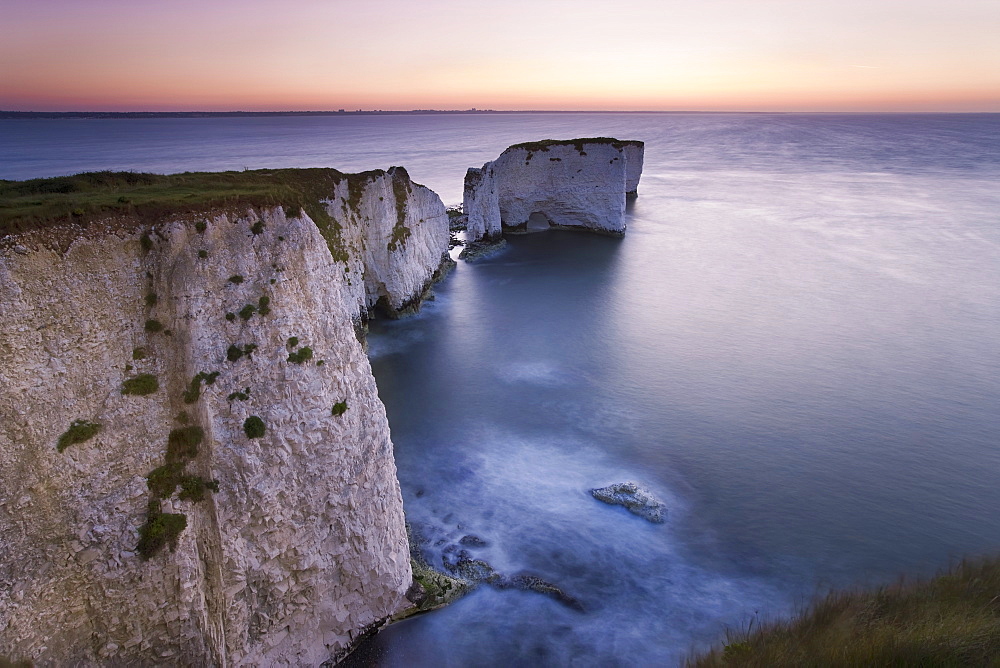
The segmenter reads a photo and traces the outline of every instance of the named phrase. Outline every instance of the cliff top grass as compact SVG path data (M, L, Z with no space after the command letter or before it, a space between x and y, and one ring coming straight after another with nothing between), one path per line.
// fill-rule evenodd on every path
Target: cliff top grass
M1000 557L963 563L930 581L908 583L904 582L870 591L831 593L798 618L727 633L727 645L688 662L689 667L745 666L1000 666Z
M505 152L517 149L523 149L529 151L539 151L544 152L553 147L564 146L573 146L578 152L582 152L585 144L601 144L610 145L619 149L627 145L643 146L643 142L638 140L620 140L615 138L603 137L594 137L592 138L582 138L562 140L547 139L538 141L515 144L508 147Z
M0 236L23 233L66 223L83 224L94 220L114 218L152 222L172 215L195 214L254 207L282 206L296 214L301 207L321 227L333 223L319 200L331 197L336 185L346 178L352 193L359 193L367 182L385 173L382 169L349 175L329 168L311 168L210 172L190 172L168 175L133 172L89 172L68 176L20 181L0 180Z

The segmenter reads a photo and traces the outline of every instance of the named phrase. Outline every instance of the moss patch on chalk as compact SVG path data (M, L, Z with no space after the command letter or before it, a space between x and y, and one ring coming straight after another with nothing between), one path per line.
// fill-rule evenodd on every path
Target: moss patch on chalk
M121 394L126 395L144 396L156 392L159 388L159 383L156 375L145 373L147 374L140 374L132 378L127 379L122 383Z
M56 445L57 451L61 453L69 447L76 444L82 443L94 437L103 428L101 424L91 422L81 419L73 421L67 430L59 438Z

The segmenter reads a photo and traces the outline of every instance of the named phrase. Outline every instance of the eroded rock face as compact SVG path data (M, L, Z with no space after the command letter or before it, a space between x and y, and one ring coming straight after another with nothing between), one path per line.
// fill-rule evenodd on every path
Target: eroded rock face
M526 232L535 218L555 227L581 229L621 236L625 231L624 217L626 194L636 194L641 173L644 145L639 141L621 141L609 138L548 140L511 146L496 159L480 168L469 168L465 179L464 210L468 215L468 234L470 241L498 237L502 232Z
M377 301L397 310L418 299L448 248L447 217L439 198L395 169L340 183L324 205L332 220L315 223L306 215L277 208L162 221L151 227L91 227L63 252L49 249L43 232L26 235L0 252L0 604L0 655L56 664L94 663L232 665L317 665L350 643L359 631L403 608L412 573L386 415L354 324ZM177 490L157 500L145 477L167 460L168 435L183 426L199 426L205 434L184 472L219 485L201 501L181 500ZM145 561L135 552L150 503L161 512L185 515L186 526L174 541ZM76 419L102 425L93 437L57 450L56 443ZM122 394L123 381L144 374L155 377L157 389L149 394ZM243 422L257 415L266 427L263 437L248 438ZM340 228L334 244L320 233L333 220ZM196 375L219 374L193 394ZM231 360L230 347L252 351Z

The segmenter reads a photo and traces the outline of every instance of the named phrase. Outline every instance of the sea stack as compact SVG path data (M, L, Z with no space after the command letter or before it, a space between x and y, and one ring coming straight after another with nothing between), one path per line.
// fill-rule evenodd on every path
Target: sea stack
M470 241L496 240L504 233L523 233L535 228L550 227L587 230L615 236L624 235L626 197L636 195L643 162L644 143L640 141L609 138L583 138L566 140L546 140L511 145L497 159L477 168L469 168L465 180L464 209L468 216L468 236Z

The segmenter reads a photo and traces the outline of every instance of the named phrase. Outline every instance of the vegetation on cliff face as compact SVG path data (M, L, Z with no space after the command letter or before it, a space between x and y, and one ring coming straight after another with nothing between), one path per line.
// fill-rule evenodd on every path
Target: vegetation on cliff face
M573 146L581 155L585 155L584 144L607 144L619 149L627 145L643 146L643 142L636 140L622 140L606 137L594 137L563 140L546 139L538 141L515 144L508 147L504 152L521 149L531 152L547 152L551 147L566 146Z
M82 443L94 437L103 428L101 424L95 423L82 419L78 419L73 421L68 429L59 438L57 442L57 451L62 452L72 445Z
M831 593L798 618L728 633L727 645L688 662L689 667L704 668L716 666L1000 666L1000 562L999 558L966 562L929 581L897 584L870 591Z
M187 519L184 514L164 513L160 510L158 501L150 501L147 513L147 521L139 529L139 540L136 550L143 560L148 560L166 545L170 545L172 550L176 545L180 533L187 527Z

